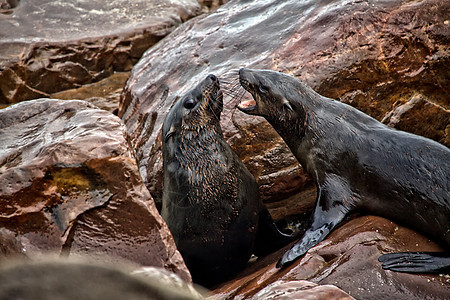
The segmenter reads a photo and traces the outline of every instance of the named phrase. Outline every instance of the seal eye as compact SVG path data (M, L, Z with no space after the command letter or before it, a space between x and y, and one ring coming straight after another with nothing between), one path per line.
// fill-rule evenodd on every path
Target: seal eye
M265 87L261 85L259 85L259 91L264 94L268 92L268 91L267 87Z
M194 100L195 99L189 98L187 99L183 102L183 106L188 109L192 109L195 105L196 104Z

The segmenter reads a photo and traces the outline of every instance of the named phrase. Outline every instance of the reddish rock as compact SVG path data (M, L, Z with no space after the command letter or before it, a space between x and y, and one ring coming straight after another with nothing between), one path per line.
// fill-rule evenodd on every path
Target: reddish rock
M50 98L65 100L85 100L100 108L112 112L117 112L121 92L125 83L129 76L129 72L117 72L112 75L100 81L91 84L83 85L82 87L63 91L53 94L52 94Z
M145 51L183 22L201 12L198 2L193 0L175 1L162 0L154 1L127 1L123 0L103 1L96 0L86 1L66 0L62 1L44 0L21 0L17 6L0 11L5 13L0 15L0 104L7 104L40 97L47 97L53 93L98 81L116 72L129 71Z
M355 299L336 287L331 285L319 285L306 281L286 281L280 280L268 286L249 299L262 299L308 299L327 300L331 299L336 300L348 300Z
M450 146L450 135L446 132L450 127L450 110L442 107L427 100L421 95L415 95L407 102L397 107L385 116L382 121L389 126L397 128L401 130L411 130L418 134L429 137L439 141L443 136L446 139L440 142ZM421 120L421 122L417 122L417 120Z
M147 51L134 68L122 95L119 112L126 125L136 152L141 174L156 201L160 200L162 179L161 141L159 135L163 120L173 102L198 83L200 79L211 73L230 80L230 70L244 67L273 69L291 74L303 80L321 94L347 102L380 120L418 94L429 104L416 106L414 122L397 122L400 129L427 136L449 146L445 121L449 118L448 83L448 42L450 34L446 12L450 10L450 2L436 0L414 1L378 1L373 5L364 1L274 1L230 1L211 14L201 16L176 29L172 34ZM263 119L247 116L235 110L227 110L223 113L222 128L230 144L258 180L264 201L269 202L290 196L310 186L306 176L281 139ZM230 108L236 103L228 98L226 107ZM435 116L439 116L437 121L423 129Z
M300 281L307 280L320 285L318 288L323 288L322 285L334 285L357 299L448 299L450 295L450 280L449 276L433 275L423 275L400 273L383 270L377 259L381 255L388 252L411 251L444 251L439 246L413 231L380 217L370 216L363 216L351 220L332 232L327 239L311 249L301 258L285 269L276 269L275 264L282 254L289 246L257 261L236 277L237 279L224 284L212 291L220 298L255 298L259 295L269 295L280 284L279 289L284 290ZM296 288L292 287L292 292L296 292Z
M24 255L32 257L49 251L69 255L98 253L112 257L124 258L139 264L163 267L177 273L186 280L191 279L167 227L158 213L148 191L140 178L133 154L126 139L125 127L119 118L84 101L70 101L39 99L14 105L0 111L0 183L0 216L1 238L10 240L6 255L14 254L14 248ZM16 241L11 241L12 232Z

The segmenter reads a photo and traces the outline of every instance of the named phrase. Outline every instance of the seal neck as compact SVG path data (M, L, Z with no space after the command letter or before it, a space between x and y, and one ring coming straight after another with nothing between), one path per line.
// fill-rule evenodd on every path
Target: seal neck
M321 96L307 86L299 86L297 90L298 92L293 99L288 99L290 105L293 110L283 109L280 114L277 110L276 114L265 116L266 119L284 140L299 162L304 166L307 162L307 158L305 153L313 146L315 140L322 135L321 116L323 109L323 101Z
M177 159L182 167L190 169L192 168L201 169L217 159L217 152L220 151L220 141L223 140L223 134L220 125L216 126L207 126L199 127L195 130L186 129L182 129L177 142L178 148L175 154Z

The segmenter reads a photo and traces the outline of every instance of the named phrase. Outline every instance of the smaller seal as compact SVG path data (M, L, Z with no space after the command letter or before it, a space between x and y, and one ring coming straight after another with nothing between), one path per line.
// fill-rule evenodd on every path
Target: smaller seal
M210 75L175 103L165 118L162 131L163 141L163 182L162 215L172 234L178 249L182 255L194 281L205 286L211 286L224 280L244 267L253 253L259 256L266 254L294 240L293 236L283 234L276 227L269 213L260 200L258 186L254 178L225 141L220 125L220 118L223 107L223 98L219 82L216 76Z
M304 254L308 250L321 241L347 216L356 211L366 212L384 217L416 230L434 239L449 250L450 242L450 149L430 139L390 128L360 111L346 104L322 96L292 76L269 70L259 70L241 69L239 75L241 85L252 94L254 99L239 104L238 108L247 114L263 116L282 137L299 162L314 180L318 188L317 198L311 227L307 230L301 240L285 253L278 263L278 267L288 264ZM398 253L384 255L379 258L385 269L404 272L445 272L449 270L450 262L448 253Z

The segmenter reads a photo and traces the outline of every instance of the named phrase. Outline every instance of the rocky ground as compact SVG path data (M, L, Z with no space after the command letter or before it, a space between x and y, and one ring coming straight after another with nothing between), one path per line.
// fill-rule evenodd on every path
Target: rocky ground
M6 108L0 111L0 260L7 261L14 256L33 258L52 252L65 256L105 254L102 259L113 263L124 259L140 266L154 266L169 269L189 283L190 276L157 209L161 198L162 170L160 129L165 116L173 102L211 72L228 81L235 79L239 67L274 69L296 76L324 95L352 105L390 126L434 139L446 146L450 146L449 57L449 3L444 1L234 1L159 0L151 1L98 1L0 0L0 105ZM372 216L358 216L347 222L290 267L279 271L273 266L284 250L252 262L241 274L215 288L211 293L217 298L274 298L279 297L329 299L450 299L450 280L447 276L399 274L382 270L376 258L385 252L422 250L439 251L440 247L417 233L383 218ZM285 225L295 220L306 224L315 199L315 187L277 134L263 119L248 116L235 110L236 99L227 97L221 124L227 140L258 181L261 195L276 220Z

